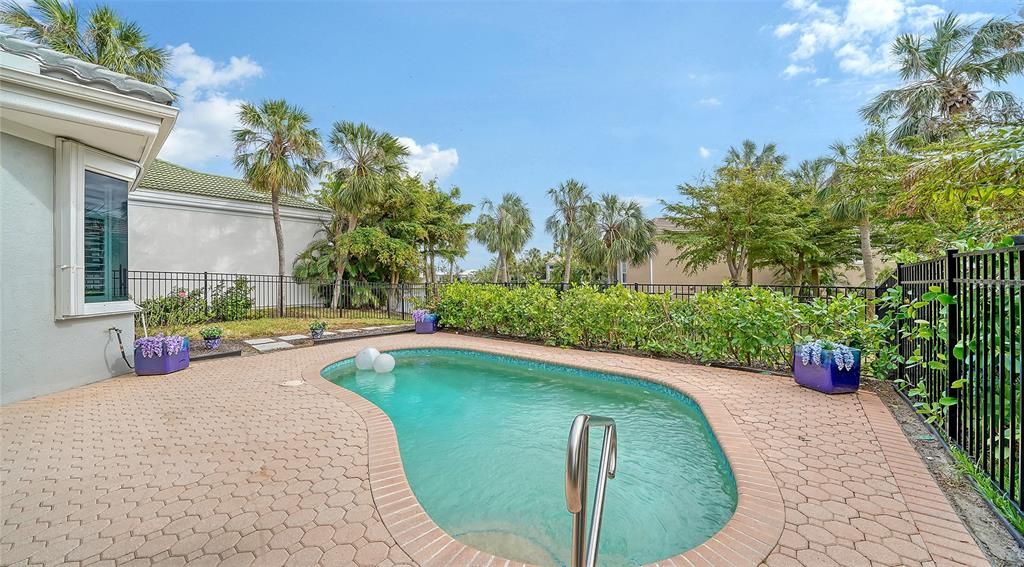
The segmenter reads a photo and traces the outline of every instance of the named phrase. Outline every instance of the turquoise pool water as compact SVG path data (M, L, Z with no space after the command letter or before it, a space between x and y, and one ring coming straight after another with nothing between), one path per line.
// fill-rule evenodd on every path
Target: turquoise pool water
M422 506L439 526L463 543L508 558L545 565L562 565L568 561L571 516L564 505L564 476L566 442L571 421L579 412L607 416L617 420L619 472L608 484L600 552L600 565L633 565L660 560L696 546L717 532L732 515L738 498L731 471L697 404L674 390L642 380L462 350L418 349L392 352L397 361L394 372L383 375L356 369L351 358L323 369L324 377L365 397L386 412L394 424L408 480ZM595 485L602 436L597 429L591 435L590 489Z

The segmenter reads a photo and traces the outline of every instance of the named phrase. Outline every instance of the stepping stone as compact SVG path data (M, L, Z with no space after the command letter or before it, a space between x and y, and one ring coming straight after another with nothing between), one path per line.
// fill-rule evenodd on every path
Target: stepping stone
M243 341L247 344L252 345L259 345L263 344L272 343L276 340L272 338L258 338L256 339L251 339Z
M290 335L278 337L281 341L291 341L307 339L310 337L300 334L295 335Z
M275 342L271 341L271 342L253 345L251 345L253 348L262 353L283 349L294 348L294 345L286 342Z
M323 334L323 336L333 336L337 334L334 332L328 331L324 331Z
M338 331L340 333L344 334L357 332L360 330L358 329L343 329Z

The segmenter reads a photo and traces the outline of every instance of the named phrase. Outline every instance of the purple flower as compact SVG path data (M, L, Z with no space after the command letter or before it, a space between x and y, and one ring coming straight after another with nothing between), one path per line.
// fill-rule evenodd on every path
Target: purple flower
M429 311L425 309L416 309L412 312L413 322L422 322L429 321L433 320L434 315Z
M177 335L167 336L166 338L162 333L155 336L140 338L136 340L134 345L137 350L140 350L143 357L147 358L162 357L165 353L168 355L174 355L180 353L184 347L184 337Z

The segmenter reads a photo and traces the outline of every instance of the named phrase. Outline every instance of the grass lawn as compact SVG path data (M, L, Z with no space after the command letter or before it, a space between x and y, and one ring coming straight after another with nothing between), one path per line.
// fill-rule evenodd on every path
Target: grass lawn
M298 334L308 335L312 318L270 318L199 324L195 325L152 327L148 328L151 336L161 332L166 335L175 334L185 335L194 341L201 340L200 329L210 326L220 327L223 331L223 339L228 340L239 340L260 337L274 337ZM341 318L326 318L327 329L332 330L404 323L410 322L396 319L370 318L363 319ZM136 326L136 336L142 336L143 332L141 326Z

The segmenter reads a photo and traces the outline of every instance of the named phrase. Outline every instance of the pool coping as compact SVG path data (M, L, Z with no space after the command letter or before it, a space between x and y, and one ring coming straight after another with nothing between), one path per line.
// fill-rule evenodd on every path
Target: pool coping
M565 364L551 361L531 352L518 352L513 355L473 345L465 345L454 339L434 348L464 350L613 374L639 379L671 388L690 398L699 406L732 470L737 490L737 506L730 520L708 540L680 554L651 564L660 566L735 565L758 565L769 555L779 541L785 525L785 510L780 490L770 469L723 404L709 392L675 378L624 370L599 364ZM443 565L501 565L519 567L527 564L492 555L458 542L436 524L418 502L406 477L393 424L384 411L358 394L331 382L321 375L321 371L335 362L311 364L302 370L303 379L320 390L345 402L359 414L367 428L368 442L368 471L371 494L382 521L398 545L417 563L424 566ZM384 352L411 349L405 347L380 349Z

